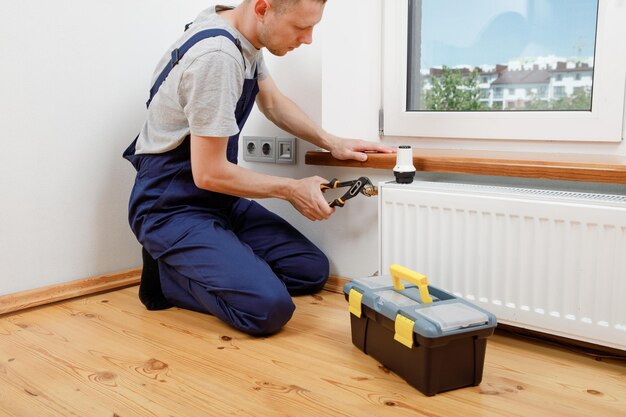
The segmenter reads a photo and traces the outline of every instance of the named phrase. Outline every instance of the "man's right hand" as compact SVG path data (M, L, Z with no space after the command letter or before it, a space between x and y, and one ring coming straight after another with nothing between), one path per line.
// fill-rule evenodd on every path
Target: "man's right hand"
M293 206L293 207L310 220L324 220L330 217L334 213L335 209L330 207L328 202L324 199L320 185L329 182L320 176L315 176L296 180L292 184L291 189L287 199Z

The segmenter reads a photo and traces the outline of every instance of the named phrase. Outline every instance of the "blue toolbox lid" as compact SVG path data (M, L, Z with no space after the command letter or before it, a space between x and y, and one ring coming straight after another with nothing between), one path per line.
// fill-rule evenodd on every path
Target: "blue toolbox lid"
M435 287L427 285L431 300L422 301L422 294L415 285L406 285L403 290L396 290L390 275L354 279L344 286L344 293L349 297L353 289L356 293L356 301L352 299L351 304L359 302L393 321L398 321L398 314L409 320L407 325L412 326L415 333L428 338L432 338L472 331L483 328L496 326L496 319L494 315L467 301ZM353 306L351 310L354 315Z

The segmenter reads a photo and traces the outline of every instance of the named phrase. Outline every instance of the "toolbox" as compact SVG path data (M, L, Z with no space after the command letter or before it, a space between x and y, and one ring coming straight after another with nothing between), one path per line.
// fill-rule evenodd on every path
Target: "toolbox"
M487 337L493 334L497 321L493 314L449 293L429 285L425 276L398 265L391 265L389 275L355 279L344 286L344 294L349 303L353 344L403 378L411 385L427 396L462 387L479 385L482 377ZM412 284L405 287L403 280Z

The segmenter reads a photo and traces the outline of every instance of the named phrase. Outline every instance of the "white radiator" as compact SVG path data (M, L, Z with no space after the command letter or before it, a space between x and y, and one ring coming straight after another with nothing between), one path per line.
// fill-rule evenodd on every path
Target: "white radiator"
M431 284L465 298L494 313L502 323L619 349L626 350L626 196L552 191L449 183L415 182L409 185L390 183L380 184L379 231L380 269L385 272L390 264L397 263L427 275Z

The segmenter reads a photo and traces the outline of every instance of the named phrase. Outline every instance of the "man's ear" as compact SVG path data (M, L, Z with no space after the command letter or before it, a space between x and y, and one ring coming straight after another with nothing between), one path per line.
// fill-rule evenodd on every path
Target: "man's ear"
M257 19L262 20L264 19L266 15L270 8L270 2L267 0L255 0L254 5L254 9Z

